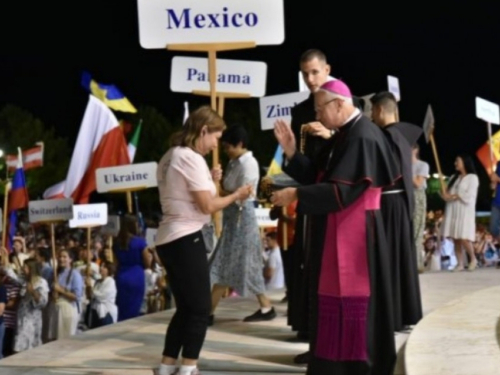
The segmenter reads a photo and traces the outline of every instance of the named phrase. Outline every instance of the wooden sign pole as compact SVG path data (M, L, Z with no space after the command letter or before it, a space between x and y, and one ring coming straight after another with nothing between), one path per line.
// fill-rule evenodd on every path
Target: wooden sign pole
M110 193L124 193L126 194L127 202L127 210L129 214L132 214L133 212L132 196L132 192L143 190L147 188L146 186L135 187L137 188L127 189L121 189L111 190L107 192Z
M53 272L54 282L58 281L57 276L57 266L56 268L57 262L56 246L55 241L55 224L56 223L52 222L50 223L51 229L51 247L52 251L53 267Z
M113 236L109 235L108 238L108 246L110 250L110 262L113 263L114 263L113 245Z
M199 43L177 44L170 44L165 47L169 50L174 51L203 52L208 53L208 63L209 77L211 106L214 111L218 111L217 104L217 92L216 88L217 78L217 69L216 65L217 52L254 48L256 47L256 43L252 41L245 42L219 43ZM222 231L221 218L220 212L213 214L216 234L219 238ZM212 163L213 169L219 165L219 146L213 150L212 159ZM222 116L224 105L224 95L218 113Z
M91 268L91 227L87 227L87 250L86 269L86 276L88 280L90 278Z
M491 172L490 174L495 172L494 163L493 147L492 134L492 127L490 122L487 122L487 127L489 144L490 158L490 164Z
M431 144L438 173L441 185L441 190L443 194L444 194L446 190L443 176L439 159L438 155L435 141L434 137L433 132L432 132L429 137Z
M282 236L283 250L288 250L288 228L286 220L287 214L287 207L283 205L282 210L283 219L282 230Z

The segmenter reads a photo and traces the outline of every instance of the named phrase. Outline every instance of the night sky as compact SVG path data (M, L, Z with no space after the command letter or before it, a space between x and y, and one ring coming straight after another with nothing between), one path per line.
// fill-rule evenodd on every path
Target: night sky
M422 2L396 7L380 3L367 6L360 2L303 2L286 0L285 5L285 43L279 46L260 46L250 50L218 53L219 58L265 61L268 65L267 96L297 91L298 58L307 48L319 48L325 52L332 67L332 75L345 81L357 96L387 89L387 74L399 77L401 92L400 119L421 125L428 103L432 104L436 120L436 139L444 174L452 174L454 157L463 152L473 154L487 140L486 125L475 117L475 95L500 104L500 55L496 49L500 40L499 8L492 6L488 8L475 1L475 8L436 2L426 4ZM191 96L170 91L170 63L173 56L207 57L200 53L180 53L163 50L144 50L139 43L139 38L136 1L87 1L54 5L49 2L21 2L17 5L2 5L0 19L0 107L7 103L13 103L31 112L46 124L56 127L58 133L73 140L77 133L87 100L87 94L80 85L81 71L87 69L98 82L116 84L135 106L146 104L155 106L169 119L182 116L182 102ZM431 151L422 138L422 156L434 166Z

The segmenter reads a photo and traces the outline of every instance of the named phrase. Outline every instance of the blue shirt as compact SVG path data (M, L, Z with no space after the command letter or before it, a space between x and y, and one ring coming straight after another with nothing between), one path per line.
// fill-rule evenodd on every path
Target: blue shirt
M493 201L493 205L496 207L500 208L500 183L497 183L496 186L495 197L494 195ZM496 169L496 173L500 178L500 160L497 164Z
M7 294L6 289L4 285L0 285L0 304L2 303L7 304ZM0 325L3 324L3 315L4 314L0 315Z
M72 304L77 305L81 302L83 295L84 287L84 283L83 279L81 275L77 270L70 268L65 268L58 276L58 282L61 287L66 288L70 292L76 295L78 301L73 301ZM53 274L51 274L49 284L52 288L53 282ZM70 276L70 271L72 271Z

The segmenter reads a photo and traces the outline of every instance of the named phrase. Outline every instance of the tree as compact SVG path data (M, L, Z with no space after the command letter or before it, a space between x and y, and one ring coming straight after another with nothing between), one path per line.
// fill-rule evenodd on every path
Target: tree
M134 133L136 127L141 119L142 121L142 129L139 137L136 154L133 163L158 162L169 147L169 139L173 132L180 128L175 129L166 117L154 107L145 105L141 105L138 109L137 113L133 115L124 115L125 120L133 124L133 129L126 135L130 138ZM148 214L160 212L158 193L157 189L148 189L137 193L139 198L141 211Z
M34 147L36 142L44 141L44 166L26 171L26 177L30 199L41 199L43 193L45 189L60 181L65 179L70 159L70 155L67 140L56 136L54 128L49 128L45 126L41 120L36 118L29 112L19 107L8 104L1 109L0 114L0 138L5 154L17 154L17 147L21 147L23 150ZM5 176L4 171L1 175Z

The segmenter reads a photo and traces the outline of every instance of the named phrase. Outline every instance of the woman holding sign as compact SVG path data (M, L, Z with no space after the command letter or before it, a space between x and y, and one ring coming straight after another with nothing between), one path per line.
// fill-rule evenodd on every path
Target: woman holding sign
M210 215L239 200L245 200L252 194L252 187L248 185L243 186L227 196L217 197L214 180L218 181L222 177L220 167L210 171L204 157L217 147L219 138L226 126L223 119L208 106L203 106L192 112L186 121L182 130L174 135L171 142L172 146L159 162L157 172L158 187L163 217L157 232L156 245L158 255L166 269L172 292L175 298L177 309L171 320L166 335L162 362L155 373L161 375L168 375L176 373L176 363L182 349L182 360L179 375L198 375L197 363L207 330L211 305L210 281L206 249L201 228L210 221Z

